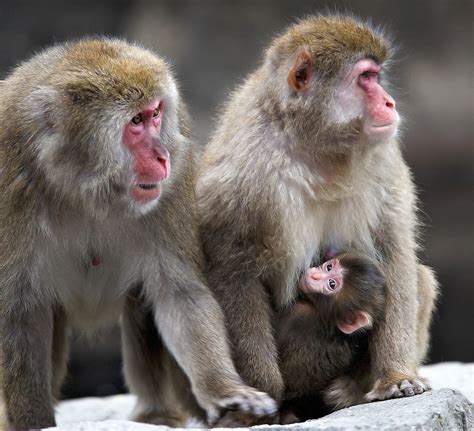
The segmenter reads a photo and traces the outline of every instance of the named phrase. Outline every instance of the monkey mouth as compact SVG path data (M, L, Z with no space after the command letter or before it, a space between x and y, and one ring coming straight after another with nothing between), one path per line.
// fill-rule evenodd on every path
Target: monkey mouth
M386 127L391 126L394 124L392 123L385 123L387 124L374 125L371 127L376 128L382 128Z
M131 195L134 200L141 203L147 203L152 201L158 198L161 193L161 189L158 182L144 182L142 183L138 183L132 188Z
M393 135L396 133L397 127L397 122L390 122L392 123L376 124L371 124L366 127L365 131L369 136L380 137L384 136L388 137Z
M152 190L157 188L158 187L158 183L139 183L138 186L140 189L147 190Z

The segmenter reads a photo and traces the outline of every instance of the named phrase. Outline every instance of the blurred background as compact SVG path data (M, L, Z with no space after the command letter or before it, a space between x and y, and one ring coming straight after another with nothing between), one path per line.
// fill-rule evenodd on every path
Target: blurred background
M398 60L391 69L397 103L405 119L403 138L406 158L413 171L421 203L421 218L424 228L422 260L436 269L442 286L442 293L432 330L432 347L429 362L450 361L474 361L474 240L473 223L474 219L473 64L473 0L384 0L321 1L299 0L183 0L155 1L149 0L13 1L0 0L0 79L4 78L20 61L51 44L86 35L107 35L124 37L150 48L171 61L180 82L184 98L189 105L194 125L194 135L199 144L205 144L213 128L213 120L230 91L261 62L262 51L273 37L299 17L320 11L350 12L388 29L399 46ZM69 375L64 390L65 397L102 396L125 391L121 374L120 337L116 328L91 342L74 335Z

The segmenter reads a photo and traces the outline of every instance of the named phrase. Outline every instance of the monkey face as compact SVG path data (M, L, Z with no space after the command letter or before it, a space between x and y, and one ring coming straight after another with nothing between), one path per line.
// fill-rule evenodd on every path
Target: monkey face
M289 59L290 69L287 62L283 62L287 75L287 83L290 91L287 103L284 108L293 114L298 112L298 124L303 124L297 131L301 135L309 134L318 137L318 146L326 155L328 150L333 149L335 153L343 153L351 150L355 144L374 143L383 142L395 137L400 119L396 109L394 100L381 85L380 77L383 63L390 57L391 50L389 44L381 34L376 34L365 25L350 18L342 20L331 17L314 17L297 26L289 33L281 37L270 51L271 62L285 57Z
M349 72L338 86L335 101L333 108L335 110L334 114L338 122L347 123L356 118L360 118L363 124L362 132L369 141L383 141L391 138L396 134L400 118L395 106L395 101L384 89L379 81L379 75L381 71L381 66L372 59L363 59L355 63Z
M333 295L340 291L343 287L344 279L344 270L338 259L332 259L325 262L322 265L315 268L311 268L306 272L306 276L302 278L300 287L304 294L308 295L310 297L315 294L329 295Z
M168 68L162 60L150 54L144 57L143 51L116 41L104 47L99 40L85 40L80 42L67 53L73 63L79 63L81 67L61 69L62 65L57 66L57 71L39 88L34 90L26 102L34 113L35 127L40 130L39 157L40 168L55 199L64 200L76 208L80 205L93 215L106 215L111 212L130 212L132 216L144 214L155 206L162 195L167 184L172 182L171 159L175 168L180 165L188 142L181 134L178 118L179 97L176 85ZM97 56L97 51L105 53Z
M133 163L133 180L129 187L130 196L134 201L145 204L154 201L160 196L161 188L161 182L167 179L170 173L170 163L168 150L161 144L160 135L163 112L163 100L159 98L151 102L135 115L125 127L123 139L123 143L130 153Z

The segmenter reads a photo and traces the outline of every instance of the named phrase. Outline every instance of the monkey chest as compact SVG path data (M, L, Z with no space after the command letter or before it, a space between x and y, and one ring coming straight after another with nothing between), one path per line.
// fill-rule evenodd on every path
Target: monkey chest
M298 213L297 223L287 223L287 253L292 252L296 259L306 267L310 264L316 254L332 249L340 251L350 246L358 247L363 250L369 250L373 248L373 233L378 223L378 217L377 208L370 207L359 195L329 203L324 201L316 201L308 202Z
M68 317L68 321L74 326L87 331L96 329L116 322L123 304L126 291L131 281L131 271L126 259L106 247L89 247L73 246L61 249L50 250L41 273L41 283L43 288L51 290L56 301L64 308Z

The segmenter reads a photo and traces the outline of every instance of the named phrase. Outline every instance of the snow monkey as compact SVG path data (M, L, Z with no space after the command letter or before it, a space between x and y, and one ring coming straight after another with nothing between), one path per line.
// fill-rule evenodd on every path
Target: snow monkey
M291 412L301 419L316 418L324 408L320 401L321 397L327 406L326 411L364 402L364 375L359 374L361 370L366 370L370 363L368 344L372 329L379 325L383 317L385 305L385 278L375 263L363 256L348 250L332 258L319 266L310 268L301 276L296 303L284 311L277 317L276 334L279 356L279 364L285 384L284 400L282 410L283 422Z
M244 384L233 366L227 342L222 312L204 281L202 252L198 238L193 168L202 161L193 156L193 146L189 139L186 110L180 98L176 83L166 63L149 51L119 40L97 38L54 46L20 65L1 83L0 102L0 360L1 387L10 428L15 430L50 427L55 425L53 402L65 373L67 352L66 327L74 327L87 332L115 323L122 313L125 377L130 389L139 396L134 420L179 425L184 421L179 403L188 400L213 423L225 409L245 411L252 416L272 414L277 405L269 396ZM187 383L170 387L170 378L180 378ZM182 396L177 391L192 388L193 397Z
M420 266L417 256L418 242L417 204L411 174L402 156L398 136L399 117L395 101L387 91L386 70L392 54L390 43L381 32L354 18L336 15L318 15L301 20L275 39L266 52L262 65L234 92L217 121L218 127L205 151L197 187L203 243L210 286L223 308L236 368L246 382L280 400L284 389L272 324L274 314L290 306L297 295L296 280L322 250L333 248L339 251L351 248L375 261L386 278L386 299L384 318L374 330L369 345L371 358L370 389L365 395L368 401L422 393L429 388L418 376L417 369L427 350L429 325L438 285L431 270Z

